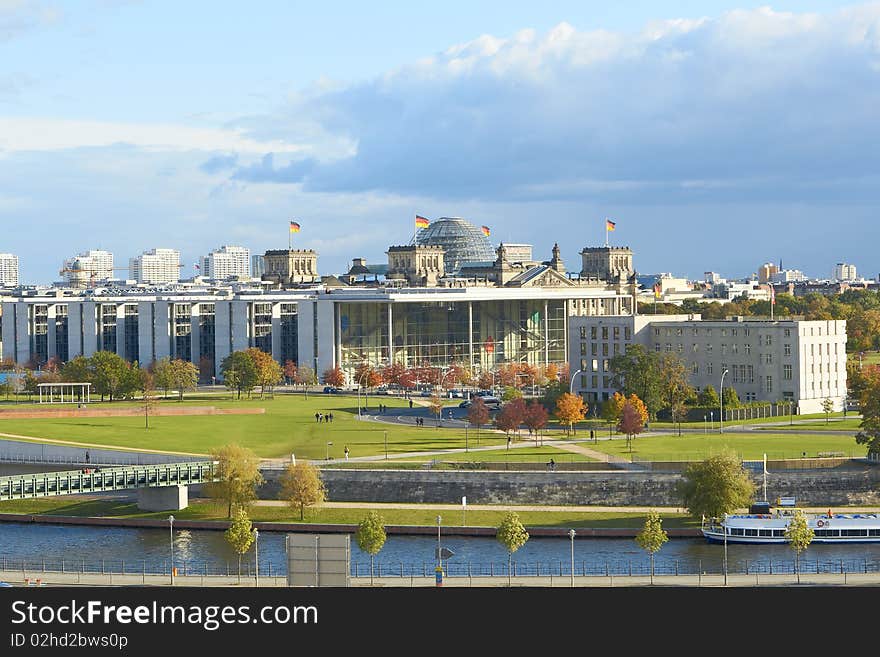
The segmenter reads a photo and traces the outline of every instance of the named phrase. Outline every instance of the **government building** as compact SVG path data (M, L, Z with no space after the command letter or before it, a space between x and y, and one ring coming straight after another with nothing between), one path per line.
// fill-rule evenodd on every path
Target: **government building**
M377 367L391 363L443 367L456 363L477 373L492 370L504 363L557 364L567 362L572 323L576 318L630 316L635 312L636 281L631 250L625 247L594 247L582 249L580 271L568 272L556 245L546 261L533 260L529 245L516 244L509 254L503 242L496 247L475 226L461 218L442 218L423 228L409 244L389 246L384 261L374 266L357 257L347 273L327 277L318 274L318 253L307 250L267 251L261 280L210 284L200 280L159 286L146 284L74 289L69 287L17 288L0 298L2 357L30 365L108 350L143 366L163 357L181 358L199 365L203 382L219 376L220 363L232 352L256 346L282 363L288 360L313 367L319 375L328 368L339 366L351 381L355 368L364 362Z

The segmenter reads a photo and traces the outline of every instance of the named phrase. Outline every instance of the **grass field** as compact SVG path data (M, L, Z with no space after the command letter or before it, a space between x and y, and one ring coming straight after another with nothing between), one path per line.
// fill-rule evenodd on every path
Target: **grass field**
M819 421L806 422L792 425L783 425L772 427L760 430L774 431L781 430L789 431L808 430L813 431L817 430L824 431L851 431L854 433L858 431L860 427L861 420L857 419L835 420L827 423L823 420Z
M0 513L37 514L76 516L144 518L167 519L168 512L140 512L134 503L95 500L75 502L49 498L0 502ZM535 527L579 527L642 528L646 515L638 513L601 513L565 511L530 511L518 513L524 525ZM377 508L387 525L407 525L436 526L437 512L429 507L406 509ZM368 514L370 508L322 508L315 510L307 510L304 522L328 524L357 524ZM173 512L177 520L226 520L226 507L221 504L192 500L188 508ZM249 513L251 520L263 522L299 522L299 512L286 507L252 506ZM468 510L466 520L467 526L498 526L506 511L493 511ZM682 514L662 514L665 527L699 527L699 521ZM461 526L464 520L461 512L444 512L443 519L445 526Z
M264 415L174 416L150 417L150 430L144 429L144 417L75 418L55 419L0 419L0 432L100 446L111 446L204 454L216 447L233 442L248 447L261 457L283 457L293 453L304 458L324 459L328 453L335 458L341 458L346 444L352 457L384 453L386 431L388 454L465 447L464 431L440 429L430 426L420 428L357 420L357 398L335 395L310 395L308 400L299 395L276 395L274 399L230 400L228 394L192 396L184 399L183 405L211 405L221 408L255 407L267 409ZM481 445L507 444L502 435L483 430L481 437ZM409 406L405 400L388 397L380 400L391 408ZM333 423L316 422L315 413L334 414ZM370 400L371 411L378 402L375 398ZM168 401L162 403L172 405L178 402Z
M817 435L788 433L782 434L755 432L755 434L688 434L637 438L632 441L632 454L627 447L625 439L609 441L605 440L588 444L591 448L610 454L643 460L669 461L701 460L718 453L725 448L733 449L744 460L760 460L766 452L768 459L801 458L806 451L807 457L816 457L819 452L843 452L849 456L862 457L866 455L866 447L855 443L854 438L849 436Z

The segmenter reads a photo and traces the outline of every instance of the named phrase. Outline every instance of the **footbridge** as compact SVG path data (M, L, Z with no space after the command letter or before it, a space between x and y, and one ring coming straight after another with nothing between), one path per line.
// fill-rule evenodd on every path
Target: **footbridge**
M129 490L138 490L138 508L149 511L178 510L188 506L188 486L218 481L216 461L192 461L188 462L92 468L41 473L33 473L4 476L0 477L0 501L67 495L88 494Z

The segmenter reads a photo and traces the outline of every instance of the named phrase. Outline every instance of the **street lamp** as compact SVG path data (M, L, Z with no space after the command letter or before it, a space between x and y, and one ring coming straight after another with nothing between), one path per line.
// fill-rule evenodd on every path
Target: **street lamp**
M333 443L328 441L326 444L326 456L325 460L329 461L329 447L333 445Z
M173 564L174 560L174 552L173 529L174 515L169 515L168 519L169 523L170 531L170 545L171 555L170 570L171 586L175 585L174 584L174 568Z
M723 384L724 378L728 371L726 368L722 373L721 377L720 404L720 412L719 425L720 433L724 434L723 433L723 395L724 391Z
M259 567L258 546L258 542L259 532L257 528L254 528L253 532L255 543L255 581L257 588L259 585Z
M573 589L574 585L574 539L576 535L576 531L574 529L570 529L569 532L571 551L571 562L570 585Z
M439 514L437 517L437 525L438 529L437 538L437 548L438 568L442 569L442 563L441 540L441 524L442 518Z
M570 394L574 394L573 391L573 386L574 380L575 378L578 374L583 372L583 370L579 369L574 372L574 373L571 378L569 390Z

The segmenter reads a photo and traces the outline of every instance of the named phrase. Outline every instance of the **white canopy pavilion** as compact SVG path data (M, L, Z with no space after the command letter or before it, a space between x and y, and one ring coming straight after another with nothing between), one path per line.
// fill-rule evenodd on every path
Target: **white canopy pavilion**
M82 383L61 382L57 383L38 383L39 403L90 403L90 391L91 383Z

